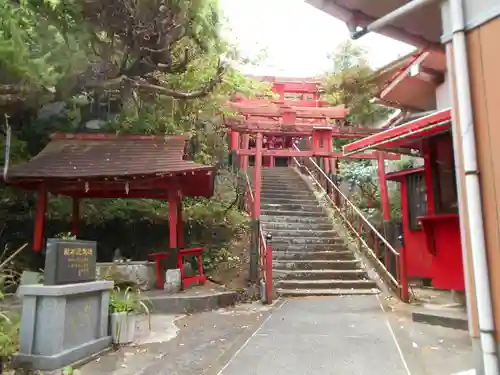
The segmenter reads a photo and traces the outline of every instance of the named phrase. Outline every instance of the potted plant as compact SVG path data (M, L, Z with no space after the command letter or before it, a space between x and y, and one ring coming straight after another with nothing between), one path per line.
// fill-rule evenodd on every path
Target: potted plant
M137 288L127 287L123 292L117 285L111 293L109 306L111 333L113 343L121 345L131 343L134 339L134 338L138 315L143 314L147 314L149 319L150 312L148 307L141 298L140 292Z

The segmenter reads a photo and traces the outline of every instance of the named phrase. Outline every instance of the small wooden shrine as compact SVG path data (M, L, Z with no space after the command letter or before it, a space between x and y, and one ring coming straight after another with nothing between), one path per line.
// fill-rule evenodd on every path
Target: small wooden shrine
M120 136L108 134L65 134L59 133L52 136L49 144L37 155L27 162L10 167L5 182L12 186L37 192L37 198L33 244L33 251L40 251L45 247L44 228L48 194L67 196L73 199L73 213L71 230L74 235L78 236L80 199L89 198L147 198L169 200L169 241L170 251L154 257L157 263L158 279L158 287L163 288L163 271L160 267L160 258L173 257L173 264L182 264L184 256L191 255L200 256L202 249L193 254L193 249L184 249L184 233L182 217L182 201L184 197L209 197L213 195L214 185L214 167L199 164L185 160L186 138L179 136L166 137L162 135L134 135Z

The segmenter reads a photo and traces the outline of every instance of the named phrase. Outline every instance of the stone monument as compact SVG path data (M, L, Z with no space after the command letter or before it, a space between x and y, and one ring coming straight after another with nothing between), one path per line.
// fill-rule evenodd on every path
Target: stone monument
M48 239L45 261L44 284L21 285L18 292L23 304L20 334L20 350L14 362L15 366L46 371L53 371L82 360L107 348L111 343L108 328L108 315L110 291L113 287L113 281L95 281L96 263L96 243L89 241Z

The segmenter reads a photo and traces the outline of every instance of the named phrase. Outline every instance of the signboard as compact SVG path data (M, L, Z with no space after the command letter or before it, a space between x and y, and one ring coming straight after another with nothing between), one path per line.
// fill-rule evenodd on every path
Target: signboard
M56 239L47 239L47 248L45 262L45 266L44 285L59 285L95 281L96 279L96 255L97 245L95 241L64 240Z

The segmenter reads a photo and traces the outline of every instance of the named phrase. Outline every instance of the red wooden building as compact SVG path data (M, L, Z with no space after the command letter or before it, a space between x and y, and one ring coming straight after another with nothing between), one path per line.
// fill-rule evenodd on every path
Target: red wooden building
M80 200L88 198L147 198L169 200L169 243L170 251L152 256L157 260L158 286L163 287L162 276L164 271L159 267L161 258L170 257L175 264L182 264L184 256L201 256L202 249L184 249L184 235L182 215L182 201L184 197L209 197L213 195L214 183L214 167L199 164L185 160L186 138L179 136L170 137L151 135L139 135L119 136L108 134L54 134L49 144L37 155L27 162L12 166L8 171L5 182L12 186L37 192L37 198L33 244L33 251L41 251L45 245L44 228L48 194L67 196L73 199L72 233L78 236ZM203 272L200 268L200 275L190 279L184 278L184 286L194 281L204 281Z
M378 95L378 100L404 110L398 124L386 130L344 146L344 155L351 155L373 149L389 151L423 157L423 167L389 173L386 178L401 183L403 238L402 252L408 276L412 278L431 279L434 288L464 291L464 281L460 230L455 179L454 151L451 133L451 110L445 93L447 88L444 83L446 61L442 52L420 50L380 70L376 78L381 88Z

